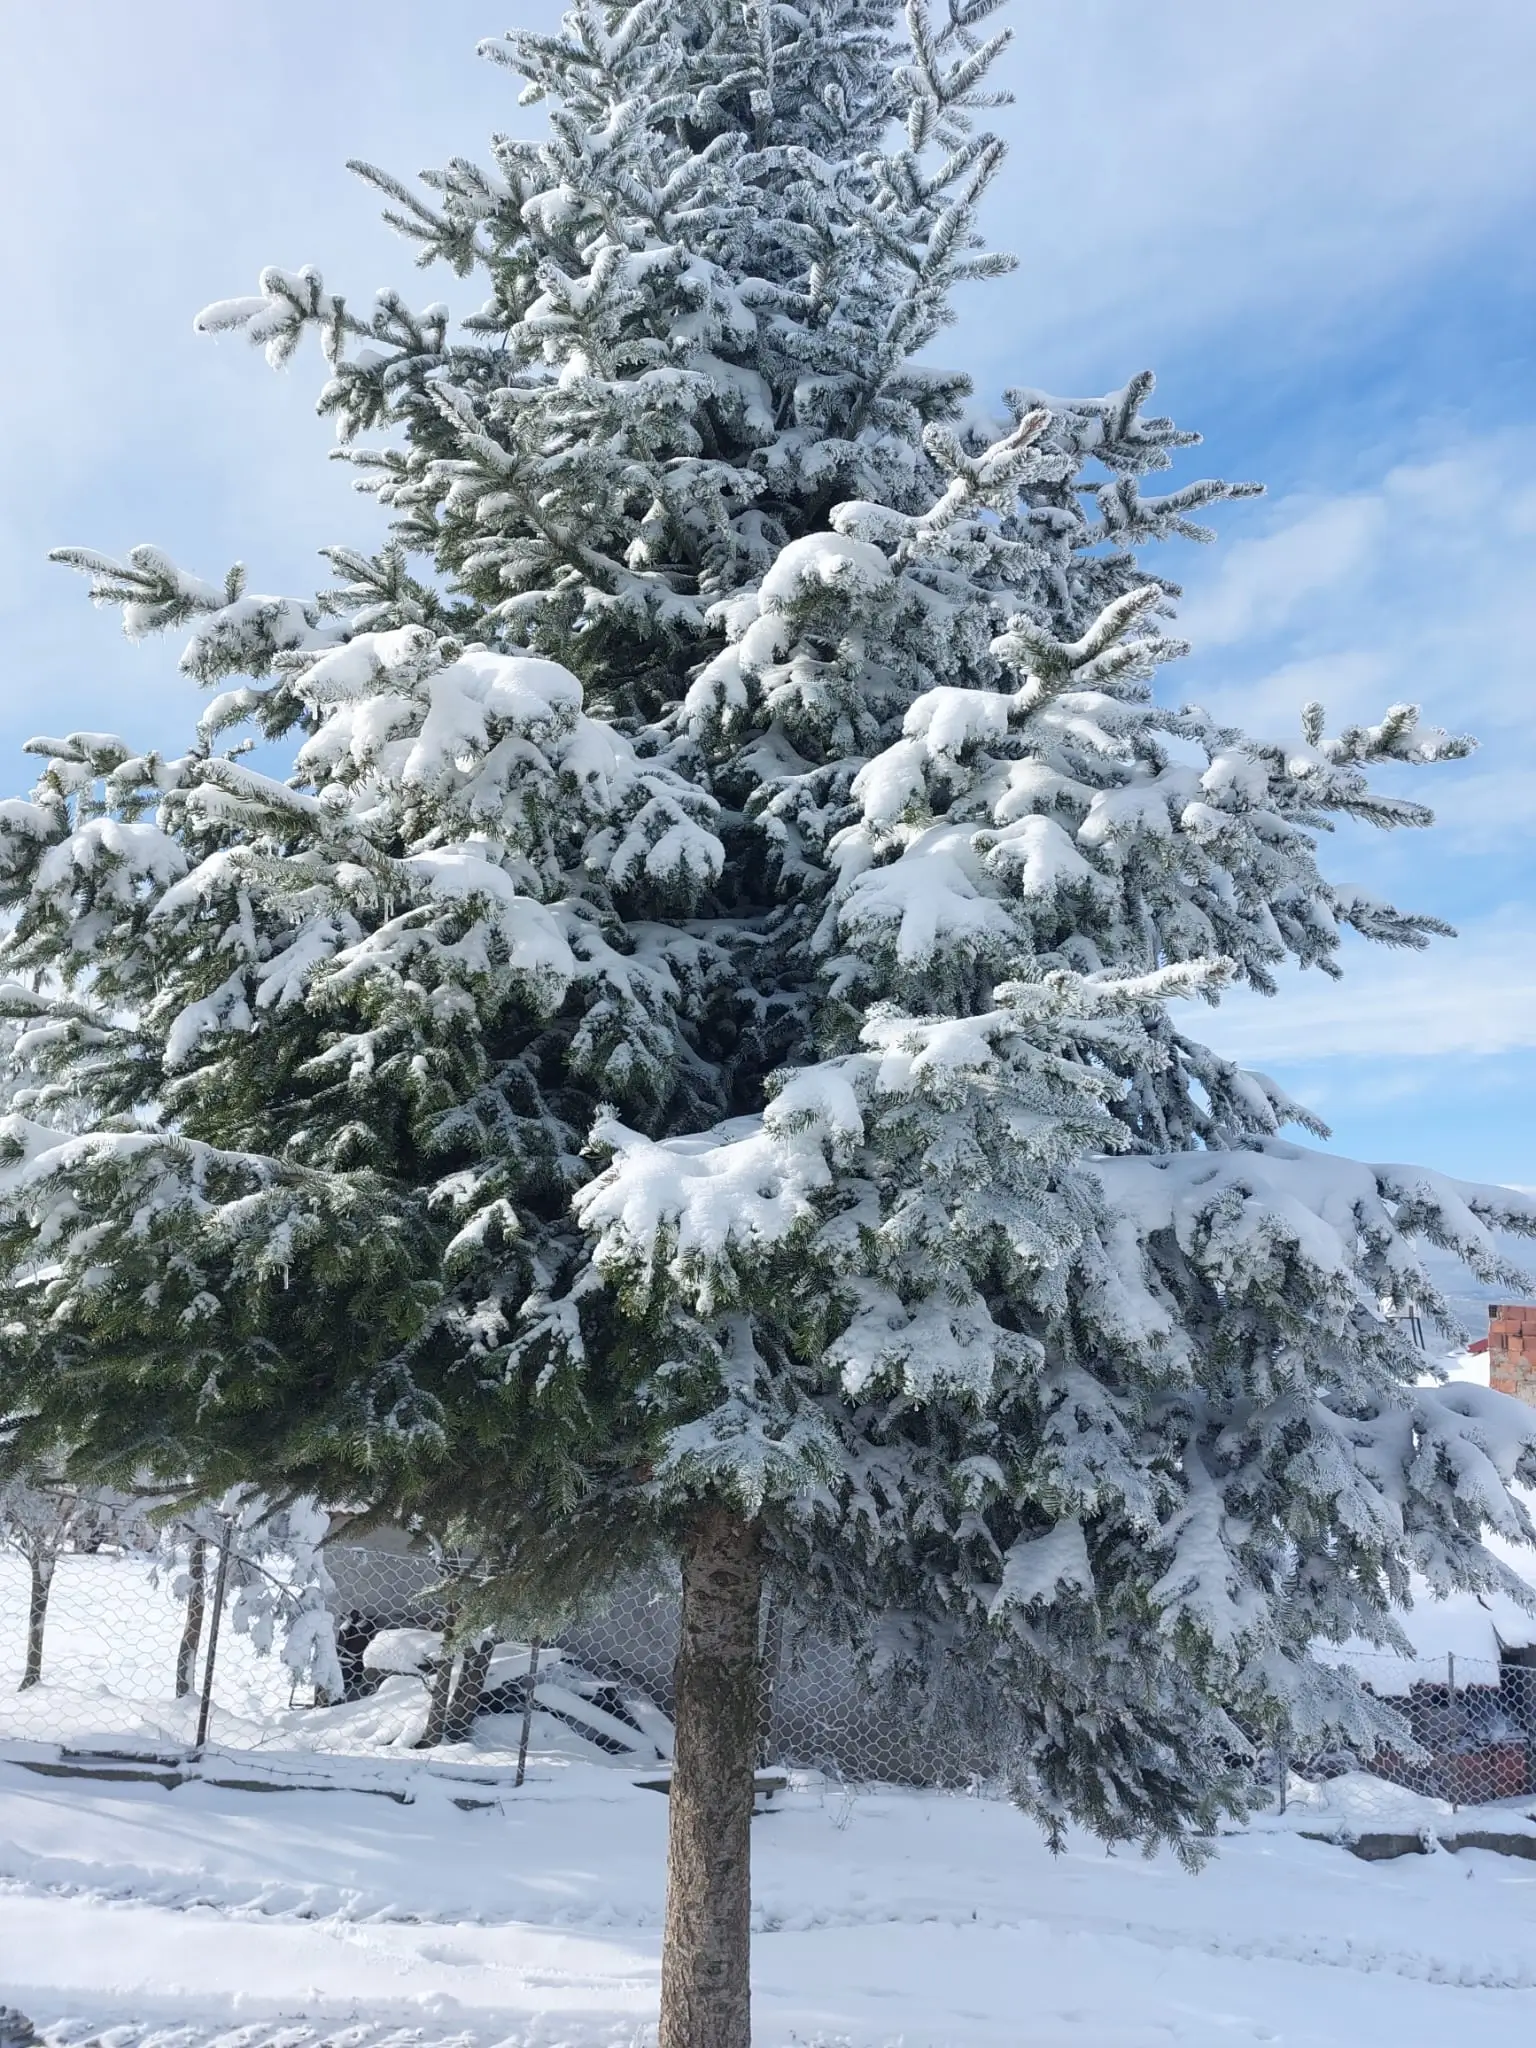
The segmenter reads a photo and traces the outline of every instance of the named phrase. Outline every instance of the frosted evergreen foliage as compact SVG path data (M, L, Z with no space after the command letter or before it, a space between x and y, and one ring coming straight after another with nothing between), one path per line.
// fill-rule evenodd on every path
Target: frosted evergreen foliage
M957 294L1007 267L976 235L976 208L1003 155L984 128L992 5L846 1L648 0L575 9L558 36L516 34L485 53L519 71L548 128L408 186L365 166L398 229L480 296L465 318L388 293L359 310L313 270L277 271L200 318L288 363L314 330L342 455L390 518L379 550L330 549L335 582L302 599L198 580L154 550L64 553L133 634L181 633L183 669L214 691L188 750L165 758L103 733L44 739L32 797L0 806L1 1009L18 1034L0 1177L17 1442L70 1444L92 1470L184 1472L398 1514L501 1559L508 1598L564 1602L661 1549L700 1498L726 1498L761 1519L777 1597L848 1635L883 1683L958 1686L1017 1719L1017 1797L1053 1827L1077 1813L1109 1836L1180 1837L1245 1799L1253 1740L1379 1733L1383 1711L1308 1646L1356 1634L1388 1642L1409 1581L1517 1591L1479 1537L1532 1535L1511 1483L1536 1480L1536 1416L1484 1390L1419 1387L1422 1360L1378 1309L1386 1294L1446 1317L1419 1250L1441 1245L1503 1284L1497 1229L1536 1230L1529 1199L1403 1167L1346 1162L1281 1135L1322 1128L1270 1081L1214 1055L1183 1020L1235 982L1268 992L1288 962L1337 973L1342 933L1414 947L1444 929L1321 873L1317 840L1337 817L1413 828L1430 814L1375 787L1373 771L1467 751L1406 706L1335 734L1309 705L1294 736L1253 738L1168 694L1177 586L1136 552L1193 537L1222 483L1153 487L1195 437L1148 413L1149 376L1087 402L1016 389L994 414L931 360ZM288 747L284 769L246 759L253 738Z

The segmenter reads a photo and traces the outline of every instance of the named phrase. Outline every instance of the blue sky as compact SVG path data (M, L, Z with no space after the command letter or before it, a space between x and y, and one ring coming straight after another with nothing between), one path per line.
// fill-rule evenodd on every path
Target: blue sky
M1527 0L1168 0L1015 0L1006 77L1018 100L998 118L1013 152L988 204L991 236L1023 258L1018 274L968 298L942 352L973 371L982 394L1016 382L1055 391L1100 391L1151 365L1168 411L1207 435L1188 470L1263 479L1268 497L1223 511L1215 547L1181 552L1185 628L1198 644L1173 687L1259 732L1294 731L1300 703L1321 696L1334 718L1371 716L1404 697L1485 743L1469 763L1396 778L1441 812L1432 834L1339 834L1332 871L1458 924L1462 937L1415 956L1352 946L1342 986L1300 977L1274 1002L1241 999L1198 1021L1212 1041L1273 1072L1332 1121L1341 1150L1424 1161L1472 1177L1536 1185L1536 725L1527 609L1536 563L1536 122L1536 8ZM271 0L252 10L141 0L133 10L78 0L70 6L10 10L0 106L7 309L0 336L0 783L25 787L27 734L87 725L174 744L195 706L169 642L129 648L44 552L65 541L116 551L150 539L205 576L244 559L256 590L311 590L322 542L372 540L379 514L352 494L312 408L320 365L308 356L277 378L243 344L194 338L191 317L208 300L251 289L261 265L314 263L353 297L388 283L460 306L467 291L440 272L421 279L342 160L363 155L402 173L480 149L491 128L529 129L508 76L474 60L478 38L556 14L544 0L377 0L365 13Z

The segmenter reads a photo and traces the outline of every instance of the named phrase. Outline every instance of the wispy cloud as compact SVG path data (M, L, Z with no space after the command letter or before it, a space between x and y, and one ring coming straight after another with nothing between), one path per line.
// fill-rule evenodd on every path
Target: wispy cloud
M1536 557L1536 431L1521 423L1496 436L1471 437L1440 448L1423 461L1393 465L1375 487L1321 500L1314 496L1280 499L1258 513L1259 534L1234 541L1193 565L1179 627L1202 653L1240 648L1240 668L1226 651L1211 671L1213 681L1225 672L1235 692L1266 687L1263 666L1283 647L1289 670L1309 663L1345 693L1339 709L1352 715L1375 707L1361 694L1384 681L1415 700L1441 688L1447 713L1473 705L1491 713L1528 715L1532 680L1525 626L1529 579Z
M1253 508L1249 534L1197 561L1180 625L1197 643L1191 663L1170 675L1175 689L1251 730L1295 734L1301 704L1321 699L1332 724L1377 717L1393 701L1421 702L1428 717L1453 729L1472 727L1484 744L1470 760L1430 769L1377 771L1372 780L1428 801L1439 821L1429 833L1386 834L1348 826L1322 848L1323 867L1411 907L1439 910L1463 935L1413 954L1347 942L1342 981L1289 973L1274 1000L1238 994L1213 1013L1188 1014L1186 1028L1247 1065L1272 1072L1331 1123L1343 1147L1374 1156L1422 1157L1483 1179L1529 1178L1536 1138L1530 1093L1536 1082L1536 682L1527 617L1536 546L1535 432L1517 421L1496 432L1446 438L1333 499L1296 495Z
M1370 562L1390 528L1387 492L1324 500L1312 507L1287 503L1266 537L1239 539L1223 548L1220 573L1184 611L1180 629L1203 649L1223 647L1287 626L1323 592L1338 589Z
M1302 704L1322 701L1331 726L1376 719L1393 702L1417 702L1430 722L1472 733L1482 743L1469 762L1376 772L1374 781L1428 803L1440 821L1429 835L1346 830L1327 850L1328 871L1463 922L1523 889L1536 897L1536 660L1530 652L1529 593L1536 564L1536 430L1517 424L1496 435L1468 438L1389 469L1374 486L1327 499L1284 498L1256 512L1257 531L1197 562L1179 626L1194 641L1194 658L1169 673L1169 690L1262 735L1295 735Z
M1182 1012L1182 1028L1246 1064L1327 1062L1331 1060L1426 1061L1455 1055L1492 1056L1536 1048L1536 912L1525 905L1472 924L1457 940L1438 941L1426 952L1399 952L1358 944L1347 949L1345 977L1336 982L1315 973L1289 975L1278 998L1266 998L1244 992L1227 998L1216 1011Z
M1435 813L1434 844L1475 855L1516 853L1522 867L1536 864L1536 760L1529 758L1536 749L1520 748L1528 758L1509 763L1500 750L1485 753L1482 764L1447 779L1443 789L1436 792L1433 803ZM1536 965L1531 968L1531 1001L1536 1004Z
M1536 184L1536 125L1530 120L1529 79L1536 74L1536 11L1527 0L1481 0L1472 14L1457 0L1248 0L1185 0L1157 11L1154 41L1132 0L1083 0L1012 10L1017 41L1003 69L1020 100L1000 122L1018 152L1010 179L997 188L991 213L995 237L1023 257L1006 332L1054 356L1091 328L1108 350L1170 348L1187 336L1241 325L1248 348L1280 361L1305 345L1310 332L1426 273L1447 254L1524 219Z
M404 175L459 153L481 154L493 129L541 119L535 110L518 117L514 82L473 57L476 41L503 25L486 0L379 0L364 36L346 10L317 10L304 0L263 0L259 7L208 6L201 0L137 0L129 32L114 0L72 0L72 5L9 8L0 76L0 181L8 195L6 234L9 274L25 280L0 333L0 725L1 795L26 782L29 766L14 750L27 733L62 723L122 731L144 746L184 744L197 695L175 672L175 643L126 647L111 617L92 616L78 581L44 560L50 546L81 542L115 553L151 540L205 576L245 560L255 589L306 592L325 574L315 550L338 539L369 546L384 524L378 510L350 495L348 474L326 463L332 429L313 414L323 368L312 350L279 379L238 339L218 344L193 335L193 314L213 298L251 289L262 265L314 263L354 301L389 283L424 301L454 294L451 280L417 275L409 248L379 222L376 199L345 172L348 155L368 157ZM552 26L558 0L516 0L523 22Z

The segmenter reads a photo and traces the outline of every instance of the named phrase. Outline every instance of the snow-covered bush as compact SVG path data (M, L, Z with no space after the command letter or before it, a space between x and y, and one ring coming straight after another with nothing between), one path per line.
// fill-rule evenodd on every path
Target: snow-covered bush
M319 1700L340 1701L344 1688L334 1618L329 1603L334 1587L321 1550L331 1517L313 1502L301 1498L278 1507L252 1487L237 1487L218 1502L178 1508L159 1528L159 1566L169 1572L172 1592L188 1606L177 1662L176 1691L179 1697L191 1691L209 1597L220 1581L219 1562L224 1559L222 1582L234 1630L248 1637L259 1654L268 1655L280 1641L282 1662L292 1671L295 1684L311 1684Z

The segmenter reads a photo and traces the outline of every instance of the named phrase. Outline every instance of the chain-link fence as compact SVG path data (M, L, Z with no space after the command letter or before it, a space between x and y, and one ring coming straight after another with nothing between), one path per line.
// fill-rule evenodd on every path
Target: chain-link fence
M512 1767L524 1759L601 1761L634 1771L664 1773L672 1754L672 1670L678 1634L678 1592L664 1580L626 1579L592 1612L542 1642L515 1631L468 1631L458 1605L474 1582L432 1556L370 1544L325 1546L320 1571L296 1572L291 1556L234 1551L216 1530L148 1553L109 1545L59 1554L49 1565L44 1601L24 1556L0 1549L0 1742L60 1745L73 1750L252 1751L398 1758L428 1750L457 1761ZM1001 1729L990 1742L974 1702L943 1690L905 1706L865 1684L852 1653L793 1624L769 1599L764 1614L764 1704L760 1764L814 1770L843 1781L962 1786L1001 1773L1007 1758Z
M1415 1792L1463 1806L1526 1798L1536 1792L1536 1651L1522 1649L1495 1656L1446 1654L1407 1659L1382 1653L1351 1652L1346 1660L1368 1687L1395 1709L1405 1724L1409 1741L1401 1748L1380 1748L1363 1768ZM1303 1775L1324 1776L1362 1766L1358 1760L1342 1754L1306 1760L1298 1766Z
M459 1610L474 1575L390 1541L265 1550L215 1516L144 1551L108 1543L62 1550L39 1569L20 1551L0 1549L0 1743L185 1755L199 1749L374 1759L435 1755L450 1762L514 1769L580 1759L662 1777L672 1756L672 1669L678 1629L678 1593L664 1579L621 1581L601 1607L542 1642L513 1630L469 1632ZM764 1706L759 1763L821 1772L842 1782L961 1786L1003 1777L1011 1730L958 1671L945 1686L908 1701L869 1688L850 1652L797 1624L768 1598L763 1622ZM1291 1760L1305 1776L1362 1768L1460 1806L1536 1794L1536 1662L1459 1659L1414 1662L1369 1654L1349 1658L1363 1679L1402 1713L1410 1738L1399 1751Z

